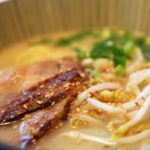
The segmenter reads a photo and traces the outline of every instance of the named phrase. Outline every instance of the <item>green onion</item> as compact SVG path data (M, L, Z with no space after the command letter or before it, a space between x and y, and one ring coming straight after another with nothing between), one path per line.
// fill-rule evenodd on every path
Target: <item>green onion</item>
M66 46L70 44L71 42L72 41L68 38L63 38L59 39L56 43L56 46Z
M86 31L78 33L66 38L62 38L57 41L56 42L56 46L65 46L69 45L74 42L77 42L89 36L97 36L98 34L98 32L94 31Z
M142 47L143 53L144 55L148 62L149 60L150 62L150 45L146 45Z
M77 57L82 60L83 59L88 58L88 53L78 48L76 48L75 51Z
M100 71L98 69L94 69L91 71L91 75L94 79L98 80L100 76Z
M108 48L105 43L96 43L94 46L93 50L91 51L90 56L95 59L98 58L107 58L110 52Z
M126 42L124 46L124 50L125 52L129 57L133 52L133 51L135 48L135 43L134 42L130 40L131 41Z
M150 61L150 44L148 43L146 38L142 37L138 38L136 38L136 43L141 49L143 53L143 54L147 61Z
M124 52L123 49L121 49L117 47L115 46L117 45L111 44L110 45L108 41L103 41L105 42L96 43L92 51L91 50L91 54L90 56L95 59L100 58L107 58L112 59L115 65L116 66L120 64L124 66L125 66L126 60L127 60L127 56Z
M90 31L83 31L85 32L78 33L70 37L70 39L72 42L77 41L79 41L88 36L94 35L94 32Z
M113 60L115 66L121 65L125 67L127 59L126 57L122 56L117 56L119 57L114 57Z
M125 66L119 65L116 67L116 74L120 76L121 75L123 74L125 70Z
M44 38L40 40L35 42L30 43L31 46L36 45L40 45L38 44L44 45L48 45L52 43L52 40L48 38Z

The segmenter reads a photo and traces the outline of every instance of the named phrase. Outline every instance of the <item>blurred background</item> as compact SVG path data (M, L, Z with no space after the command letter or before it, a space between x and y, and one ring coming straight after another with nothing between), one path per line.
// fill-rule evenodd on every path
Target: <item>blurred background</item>
M145 33L150 33L150 21L149 17L150 11L150 0L10 0L5 3L3 1L5 0L0 0L0 48L4 47L10 44L25 40L31 37L38 35L43 35L47 33L72 30L93 29L98 29L102 27L112 27L116 26L126 30L137 30L141 31Z

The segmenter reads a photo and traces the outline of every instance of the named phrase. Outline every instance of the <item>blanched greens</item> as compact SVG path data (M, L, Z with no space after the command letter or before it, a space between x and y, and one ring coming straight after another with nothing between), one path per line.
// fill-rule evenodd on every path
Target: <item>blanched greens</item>
M89 57L89 53L88 53L84 51L79 48L77 48L75 49L76 55L77 57L82 60L83 59L88 58Z
M73 35L69 37L64 38L60 38L57 42L56 40L56 45L59 46L65 46L69 45L74 42L77 42L89 36L94 36L94 37L99 35L99 32L97 31L84 31Z
M138 43L140 48L141 48L145 58L146 58L147 61L150 61L150 44L147 44L144 40L142 43Z
M112 59L114 63L115 66L120 65L124 66L126 65L126 61L128 57L124 51L124 50L118 47L111 41L103 41L105 42L100 42L95 44L93 49L91 50L90 54L91 58L95 59L100 58L105 58Z
M78 48L76 50L77 57L81 59L90 58L92 58L94 61L101 58L105 58L113 61L114 65L116 68L116 73L119 75L121 75L124 71L126 67L127 60L131 59L133 56L134 52L138 47L143 53L143 54L147 61L150 61L150 44L146 43L145 37L141 36L137 36L137 35L126 32L124 32L121 34L117 31L111 31L109 36L108 37L103 39L104 38L99 37L100 39L98 43L97 41L94 45L93 43L93 48L86 52L85 51Z
M48 45L52 43L52 40L46 37L44 38L41 39L41 40L34 42L30 43L31 46L36 45L40 45L38 44L43 45Z

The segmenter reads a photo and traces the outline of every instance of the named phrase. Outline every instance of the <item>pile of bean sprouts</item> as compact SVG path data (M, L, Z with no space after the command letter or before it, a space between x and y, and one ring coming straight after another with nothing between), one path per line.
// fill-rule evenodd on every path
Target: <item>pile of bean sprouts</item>
M112 115L117 115L118 113L123 115L126 114L129 118L129 119L118 126L113 130L112 131L110 138L101 137L99 136L95 136L76 131L72 131L66 132L62 135L75 139L74 138L80 137L80 139L84 139L84 140L97 142L105 145L126 144L136 142L143 140L148 137L150 137L150 127L148 130L147 128L140 131L141 132L133 133L128 135L127 132L140 123L145 119L149 119L148 112L149 114L150 108L150 78L149 80L150 74L150 68L140 69L136 71L135 71L137 66L143 61L143 57L141 56L140 51L137 51L137 60L125 71L128 72L127 83L125 86L120 84L119 82L102 82L89 87L79 95L77 100L75 104L75 107L79 107L83 105L81 104L85 102L88 104L88 107L85 107L87 110L92 109L105 112ZM111 102L106 102L94 97L92 93L97 92L101 92L106 91L104 90L111 91L122 90L131 92L135 94L135 98L127 100L126 102L122 101L122 102L118 104ZM88 122L92 124L100 124L103 122L102 121L87 114L78 113L77 115L72 116L72 121L73 121L77 119L79 120Z

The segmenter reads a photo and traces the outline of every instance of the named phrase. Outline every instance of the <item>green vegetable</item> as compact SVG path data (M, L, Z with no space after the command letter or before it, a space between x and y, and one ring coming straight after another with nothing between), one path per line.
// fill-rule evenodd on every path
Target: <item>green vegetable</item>
M140 47L142 51L144 56L147 60L148 61L150 61L150 44L146 42L146 38L142 37L138 37L140 38L135 38L135 40L136 44Z
M102 57L107 58L112 58L114 56L121 56L125 55L124 51L123 50L119 48L115 45L112 43L110 45L110 41L103 41L105 42L100 42L95 44L93 50L91 52L91 57L94 58L98 58Z
M107 45L107 42L99 42L101 43L96 43L94 46L93 50L91 51L90 56L95 59L98 58L109 58L109 55L111 55L111 53L109 45Z
M88 53L78 48L75 49L76 56L80 59L88 58Z
M141 47L144 45L145 45L145 38L143 37L134 37L133 39L136 44Z
M146 46L142 46L143 53L145 57L147 60L148 61L150 61L150 45L144 45Z
M125 64L127 60L127 56L124 52L124 50L117 47L115 47L117 46L113 44L109 44L108 41L103 41L105 42L101 42L96 44L95 45L92 51L91 50L91 54L90 56L95 59L100 58L108 58L113 60L115 66L119 65L119 64L123 66L125 66Z
M77 56L81 59L83 59L89 57L93 59L96 63L92 65L99 66L99 63L101 63L101 60L99 62L99 59L108 59L113 61L114 65L116 68L116 74L121 75L125 71L126 63L128 59L132 58L133 53L136 48L140 48L142 51L145 57L149 62L150 60L150 43L146 42L146 38L141 36L138 36L134 34L131 34L127 32L119 32L116 30L112 30L110 33L110 30L105 30L105 32L102 31L100 35L98 32L98 35L105 36L102 41L95 43L88 56L87 53L80 50L76 50ZM78 34L77 34L71 37L70 38L71 41L76 41L82 39L82 38L92 34L95 32L86 32ZM95 67L93 68L97 69L97 67Z
M95 80L99 79L100 75L100 71L97 69L93 69L91 72L91 76L95 79L97 79Z
M95 37L100 37L101 33L101 31L97 30L93 31L92 30L91 35Z
M116 66L120 65L125 67L126 65L127 58L124 56L117 56L113 58L114 65Z
M118 32L113 32L113 30L110 38L110 40L114 42L116 46L122 46L129 41L132 41L133 39L131 35L132 34L130 34L127 32L122 35L118 35Z
M40 44L43 45L48 45L52 43L52 40L48 38L44 38L40 40L29 44L31 45L31 46Z
M66 46L70 44L71 42L72 41L68 38L62 38L60 39L56 42L57 47L58 46Z
M122 75L123 74L125 70L125 66L119 65L116 67L116 74L118 75Z
M86 37L91 36L95 36L100 35L98 33L100 32L92 31L83 31L85 32L81 32L73 35L67 38L63 38L59 39L56 43L57 46L65 46L69 45L73 42L76 42L81 40L85 38Z
M124 46L124 50L127 55L130 56L133 52L135 48L136 47L134 42L131 40L130 40L126 42Z
M70 37L71 41L79 41L88 36L93 35L93 32L91 31L83 31L85 32L78 33Z

